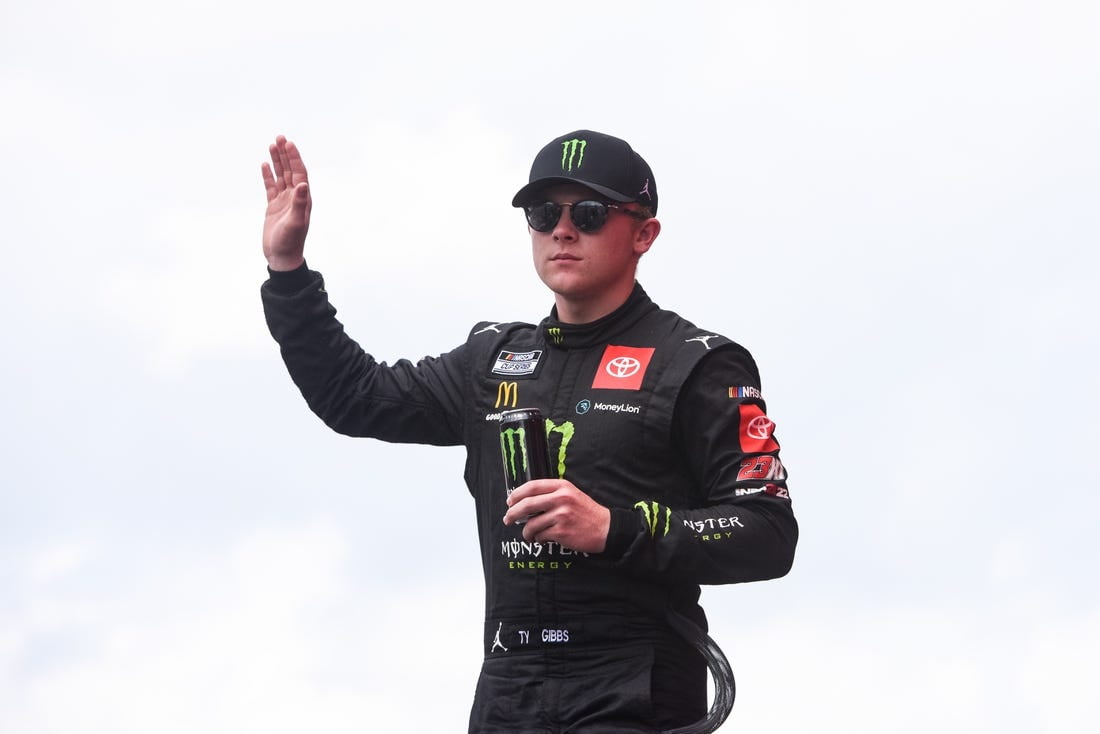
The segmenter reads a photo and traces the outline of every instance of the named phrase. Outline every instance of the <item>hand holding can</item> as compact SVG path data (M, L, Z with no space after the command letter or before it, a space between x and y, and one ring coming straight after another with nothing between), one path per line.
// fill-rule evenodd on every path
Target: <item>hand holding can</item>
M500 421L501 450L504 469L506 496L510 496L515 489L531 480L553 478L550 462L545 420L539 410L534 408L522 408L503 412ZM526 518L516 521L524 522Z

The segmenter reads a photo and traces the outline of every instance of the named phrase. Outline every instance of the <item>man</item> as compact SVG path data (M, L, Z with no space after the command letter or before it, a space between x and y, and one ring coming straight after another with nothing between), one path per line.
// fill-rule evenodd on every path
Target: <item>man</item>
M465 482L474 498L486 585L485 657L468 726L471 732L650 732L689 725L706 714L706 665L674 620L705 630L699 586L782 577L792 565L797 533L772 422L766 417L756 365L744 347L655 306L634 278L638 263L660 234L657 189L651 168L623 139L581 129L549 142L536 156L528 181L511 202L526 212L536 273L554 295L554 307L541 324L479 322L461 346L436 358L380 365L343 332L317 272L307 269L303 255L311 203L306 170L295 144L278 136L262 169L268 204L262 241L271 276L262 289L267 322L292 376L312 410L338 432L390 441L467 447ZM529 481L506 498L499 418L503 409L537 407L545 417L556 478Z

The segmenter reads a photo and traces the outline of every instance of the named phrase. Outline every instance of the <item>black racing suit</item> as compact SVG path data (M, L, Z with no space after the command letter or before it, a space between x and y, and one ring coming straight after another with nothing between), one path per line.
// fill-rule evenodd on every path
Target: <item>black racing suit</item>
M706 712L706 670L702 657L670 629L665 618L671 608L706 629L698 585L743 582L783 576L791 565L798 535L771 421L765 415L756 365L745 348L657 307L638 285L624 306L591 325L559 323L555 312L540 324L482 322L472 329L465 344L438 357L389 365L377 362L346 335L329 303L320 274L303 267L289 273L273 273L262 289L267 321L292 377L313 411L338 433L391 441L467 447L465 482L475 501L486 588L483 666L469 723L470 732L651 732L692 723ZM604 553L577 553L558 544L523 541L522 526L501 523L506 510L499 413L514 407L535 407L546 417L552 462L559 474L611 510L611 528Z

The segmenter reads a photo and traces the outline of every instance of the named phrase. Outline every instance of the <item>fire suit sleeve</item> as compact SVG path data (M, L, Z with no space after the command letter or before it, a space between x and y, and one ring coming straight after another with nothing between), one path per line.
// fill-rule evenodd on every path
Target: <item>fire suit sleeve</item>
M331 429L349 436L370 437L392 442L451 445L462 444L462 396L466 394L463 383L466 374L464 346L435 358L426 358L415 364L405 359L390 365L377 361L346 334L343 325L336 319L336 309L330 304L321 274L303 267L286 273L273 272L260 290L269 331L278 344L288 371L310 407Z
M734 343L710 354L700 362L682 388L674 414L673 441L699 491L696 498L646 498L631 508L613 508L607 551L612 557L622 553L617 564L629 572L700 584L721 584L769 579L785 575L791 567L798 534L774 428L761 395L757 367L748 352Z

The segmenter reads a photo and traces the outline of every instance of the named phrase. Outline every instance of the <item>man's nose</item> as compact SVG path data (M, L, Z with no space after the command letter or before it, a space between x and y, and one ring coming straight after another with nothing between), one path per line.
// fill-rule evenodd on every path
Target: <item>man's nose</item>
M575 240L578 235L577 229L573 223L571 214L572 210L572 204L563 204L559 218L553 230L553 238L556 240Z

